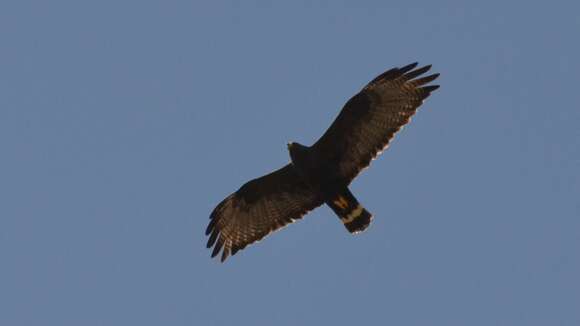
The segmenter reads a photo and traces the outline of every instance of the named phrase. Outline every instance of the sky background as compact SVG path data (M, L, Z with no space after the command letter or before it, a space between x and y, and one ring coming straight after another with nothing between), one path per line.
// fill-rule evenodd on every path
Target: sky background
M580 325L580 63L580 4L570 1L487 2L427 1L295 1L279 5L264 1L50 1L2 0L0 7L0 325ZM376 218L367 232L352 237L328 207L317 209L304 219L246 249L223 264L209 258L204 232L213 207L245 182L288 163L287 141L311 144L326 130L346 100L382 71L415 61L432 65L441 85L383 155L351 185L353 193Z

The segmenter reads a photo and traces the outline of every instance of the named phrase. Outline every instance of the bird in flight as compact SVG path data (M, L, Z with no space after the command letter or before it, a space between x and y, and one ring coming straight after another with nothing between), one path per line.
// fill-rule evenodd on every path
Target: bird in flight
M430 65L416 69L417 62L400 68L393 68L376 77L346 103L335 120L321 138L310 147L295 143L289 143L288 148L291 162L278 170L248 182L217 205L210 216L210 221L205 233L209 236L207 248L213 247L212 258L222 252L221 258L222 262L248 245L260 240L269 234L301 218L310 211L325 203L333 210L350 233L356 233L366 230L373 216L361 205L348 188L353 179L379 154L387 147L394 136L410 119L426 98L440 86L428 84L437 78L439 74L423 75L431 69Z

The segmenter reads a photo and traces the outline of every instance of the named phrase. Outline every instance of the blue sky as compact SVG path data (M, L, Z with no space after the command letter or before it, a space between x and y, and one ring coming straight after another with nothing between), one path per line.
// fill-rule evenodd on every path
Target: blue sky
M198 1L5 1L0 4L0 271L0 325L369 325L580 325L580 138L578 4L571 2L513 2L399 1L395 2L297 1L283 5L260 1L210 3ZM415 61L433 65L441 86L380 158L352 184L351 190L376 218L367 232L353 237L326 206L221 264L209 258L204 232L212 207L245 182L288 163L287 141L311 144L325 131L346 100L368 81L386 69Z

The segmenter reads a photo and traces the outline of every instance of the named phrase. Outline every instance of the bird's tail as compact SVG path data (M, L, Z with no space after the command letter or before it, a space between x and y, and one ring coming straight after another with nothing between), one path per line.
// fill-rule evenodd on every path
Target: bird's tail
M344 190L326 202L341 220L348 231L352 233L356 233L364 231L370 224L372 219L372 214L365 209L346 187Z

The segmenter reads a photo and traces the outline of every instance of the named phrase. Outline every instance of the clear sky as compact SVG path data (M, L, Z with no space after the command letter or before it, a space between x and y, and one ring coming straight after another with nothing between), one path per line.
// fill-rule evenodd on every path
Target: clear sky
M262 1L229 2L191 1L51 1L3 0L0 11L0 325L580 325L580 63L580 5L571 1L460 2L456 1L288 1L283 5ZM385 153L351 185L352 191L375 218L367 232L352 237L328 207L319 208L300 221L237 254L223 265L209 258L204 231L213 206L245 182L288 163L287 141L311 144L325 131L346 100L379 72L415 61L433 66L441 85Z

